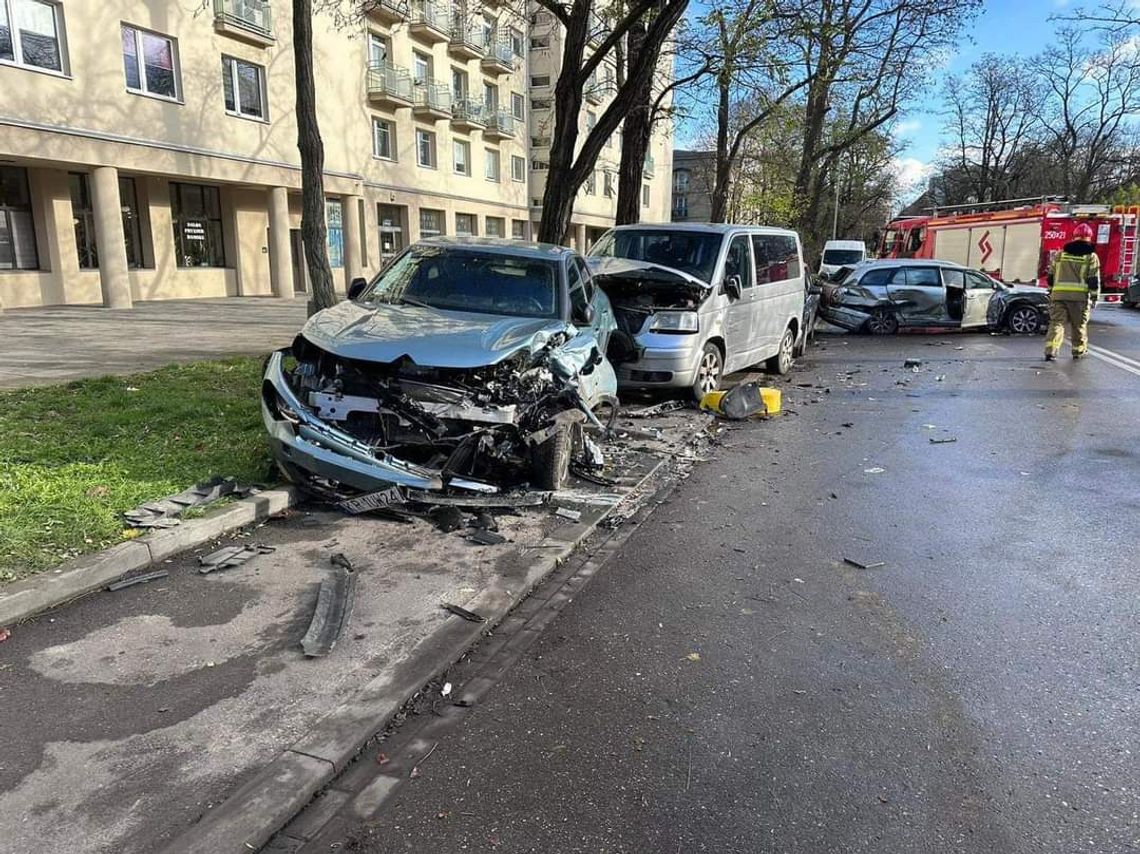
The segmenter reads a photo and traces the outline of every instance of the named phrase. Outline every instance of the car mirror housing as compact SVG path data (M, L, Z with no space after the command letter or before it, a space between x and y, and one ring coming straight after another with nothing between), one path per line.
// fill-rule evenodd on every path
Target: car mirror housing
M357 277L352 280L347 291L347 298L350 300L355 300L361 296L367 286L367 280L362 277Z
M742 295L742 284L739 276L734 275L726 278L724 282L725 291L731 299L739 300Z
M588 326L593 324L596 316L595 310L593 306L588 304L581 309L575 312L575 316L573 318L573 322L577 325Z

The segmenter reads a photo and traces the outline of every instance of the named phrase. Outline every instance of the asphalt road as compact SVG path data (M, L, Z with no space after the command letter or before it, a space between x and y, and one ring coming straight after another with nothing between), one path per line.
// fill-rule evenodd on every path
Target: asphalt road
M880 338L825 336L784 392L792 415L731 429L712 462L698 468L581 593L379 812L345 833L339 846L350 851L644 852L1120 852L1140 849L1139 584L1134 543L1140 509L1136 431L1140 421L1140 368L1118 358L1041 362L1041 339L975 335ZM1098 308L1091 339L1101 348L1140 361L1140 313ZM886 565L862 570L841 562L844 557ZM924 360L918 373L902 368L905 356Z

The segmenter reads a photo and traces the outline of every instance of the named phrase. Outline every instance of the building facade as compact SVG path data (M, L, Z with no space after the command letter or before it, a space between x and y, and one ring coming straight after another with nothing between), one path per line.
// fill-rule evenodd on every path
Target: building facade
M673 152L671 218L674 222L708 222L711 217L712 192L715 182L715 153L710 151L699 151L680 150Z
M0 308L74 303L128 306L135 300L240 295L292 296L307 289L300 238L300 189L289 0L103 0L0 0ZM410 242L437 234L531 237L542 180L534 168L531 69L544 61L531 47L531 21L507 5L488 0L477 6L374 0L366 14L344 22L318 15L313 22L319 117L325 152L325 188L330 257L339 288L358 275L369 275ZM612 224L613 198L594 201L586 189L571 237L584 248L590 229ZM645 219L667 220L666 177L650 189Z

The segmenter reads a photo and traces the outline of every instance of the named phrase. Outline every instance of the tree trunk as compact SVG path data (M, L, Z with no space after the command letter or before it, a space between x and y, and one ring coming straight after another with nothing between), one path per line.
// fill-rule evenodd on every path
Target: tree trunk
M312 287L312 302L317 311L332 306L337 302L328 255L323 182L324 150L317 119L312 40L312 0L293 0L293 40L296 82L296 111L302 176L302 240L307 268Z
M716 143L714 185L711 200L710 222L723 223L727 219L729 192L732 175L732 165L729 148L730 103L732 80L731 70L727 69L718 76L717 134Z
M644 165L650 142L651 128L651 104L653 76L651 75L642 82L638 83L634 98L634 107L626 116L623 133L616 212L616 225L640 222L641 199ZM645 47L646 26L643 20L630 27L628 35L628 61L631 67L636 65Z

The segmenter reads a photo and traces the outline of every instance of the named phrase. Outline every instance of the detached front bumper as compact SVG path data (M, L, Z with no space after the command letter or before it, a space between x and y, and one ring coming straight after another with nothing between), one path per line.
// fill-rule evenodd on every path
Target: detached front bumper
M850 331L858 331L862 329L869 319L869 314L864 311L839 305L821 305L819 309L819 317L828 323Z
M283 374L283 354L279 351L269 357L263 379L261 409L273 456L287 476L295 477L298 471L330 480L364 491L374 491L398 485L426 491L440 491L446 487L486 493L499 492L495 486L451 477L445 485L441 471L407 462L373 449L350 435L317 418L292 390Z

